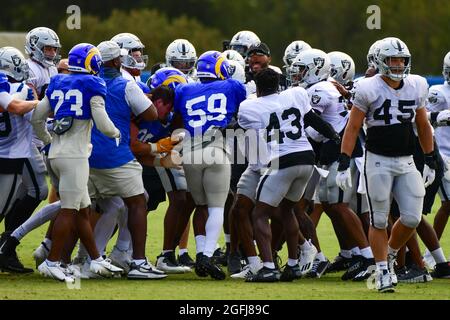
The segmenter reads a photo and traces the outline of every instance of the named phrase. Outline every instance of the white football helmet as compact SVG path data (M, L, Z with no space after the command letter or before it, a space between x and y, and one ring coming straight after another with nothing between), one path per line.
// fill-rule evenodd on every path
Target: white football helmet
M299 40L298 40L291 42L286 48L284 53L283 60L285 65L284 67L286 68L290 66L292 62L299 53L305 50L310 49L311 49L311 46L307 43L303 41Z
M187 40L183 39L176 39L167 47L166 52L166 65L177 69L181 71L185 74L190 73L194 69L197 58L195 47Z
M330 74L330 58L324 51L317 49L308 49L299 53L287 70L287 76L292 86L298 85L303 87L307 87L328 78Z
M388 37L380 41L375 50L374 60L381 74L388 77L393 80L399 81L405 78L409 75L411 67L411 56L408 48L404 42L397 38L392 37ZM404 58L404 67L396 66L390 66L390 58Z
M328 53L330 59L331 67L330 76L334 78L337 82L343 85L349 85L347 84L353 80L355 73L355 64L352 58L347 54L342 52L336 51Z
M37 27L28 32L26 36L25 48L25 52L32 58L47 67L55 66L60 59L59 53L61 46L59 39L56 33L52 30L48 28L44 27ZM52 47L56 48L56 55L50 56L44 54L44 46Z
M121 33L114 36L111 40L115 42L122 48L128 50L128 55L121 57L122 66L133 69L137 69L142 70L147 66L148 56L143 54L143 50L145 47L138 37L133 34L129 33ZM138 51L142 54L139 56L133 55L134 51Z
M241 54L239 52L230 49L223 52L222 55L226 57L227 60L234 61L238 62L245 70L245 61Z
M3 73L19 82L21 82L28 79L29 75L29 68L28 64L23 55L19 50L13 47L4 47L0 49L0 71Z
M367 57L368 67L378 68L377 67L375 63L374 58L375 51L377 47L381 41L382 40L377 40L377 41L373 43L370 47L368 51Z
M443 67L443 74L445 81L447 81L449 85L450 83L450 52L448 52L444 58Z
M251 31L244 30L239 32L234 35L230 42L230 49L234 50L241 54L245 59L248 48L252 45L256 45L260 43L261 42L259 38L256 34Z
M239 62L235 60L228 60L230 65L229 70L231 78L236 80L243 84L246 82L245 70Z

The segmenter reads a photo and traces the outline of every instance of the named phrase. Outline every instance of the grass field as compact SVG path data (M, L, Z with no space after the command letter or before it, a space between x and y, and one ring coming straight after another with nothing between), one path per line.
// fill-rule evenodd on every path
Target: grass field
M303 279L290 283L260 284L252 284L227 278L223 281L215 281L209 278L199 278L193 273L181 275L170 275L166 279L158 281L130 281L126 279L96 280L81 280L79 290L68 289L65 284L44 278L36 272L33 274L20 276L0 272L0 300L19 299L59 299L63 300L76 299L166 299L170 300L195 299L220 299L257 300L261 299L276 300L280 299L287 300L327 299L335 300L350 299L372 300L389 299L450 299L450 280L445 280L436 279L426 284L398 284L396 294L381 294L366 287L366 283L345 282L340 280L341 273L328 274L319 279ZM149 215L149 223L147 243L147 256L154 262L155 258L159 253L161 248L163 232L162 223L166 204L161 204L157 211ZM339 249L329 218L323 215L318 228L318 233L322 248L326 256L331 260L337 253ZM26 266L34 266L32 253L42 239L46 229L46 225L24 238L18 249L19 257ZM442 246L447 257L450 251L450 227L447 227L442 240ZM195 247L193 235L190 237L190 252L194 257ZM286 248L281 253L282 260L286 262ZM431 215L427 219L432 222L435 215ZM438 202L435 202L434 213L438 207Z

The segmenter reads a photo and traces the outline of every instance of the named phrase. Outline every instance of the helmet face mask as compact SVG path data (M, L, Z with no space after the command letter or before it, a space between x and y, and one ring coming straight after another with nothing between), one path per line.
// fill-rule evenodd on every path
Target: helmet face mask
M261 42L259 38L256 34L251 31L244 30L239 32L235 34L230 42L230 49L233 50L237 51L244 59L247 57L247 50L253 45L257 45Z
M411 56L407 47L400 39L394 38L386 38L381 40L375 51L374 60L381 74L395 81L400 81L409 75L411 67Z
M26 37L25 50L28 55L34 60L40 63L46 67L56 66L61 57L59 53L61 46L59 39L56 33L52 30L48 28L44 27L39 27L32 30L28 33ZM57 49L56 50L55 54L48 54L46 49L48 47Z
M19 82L29 79L29 66L21 52L17 49L12 47L4 47L0 49L0 71L10 77Z
M166 52L166 62L167 66L175 68L181 71L185 74L191 74L194 68L197 58L195 47L187 40L183 39L176 39L167 47Z
M288 70L288 77L292 86L298 85L303 87L307 87L323 80L327 79L330 73L330 59L326 53L317 49L307 49L309 50L302 51L294 60Z
M110 40L115 42L122 48L128 50L128 55L124 56L121 56L121 62L123 67L133 69L142 70L146 67L148 60L148 56L143 54L143 50L145 47L138 37L133 34L129 33L119 33Z

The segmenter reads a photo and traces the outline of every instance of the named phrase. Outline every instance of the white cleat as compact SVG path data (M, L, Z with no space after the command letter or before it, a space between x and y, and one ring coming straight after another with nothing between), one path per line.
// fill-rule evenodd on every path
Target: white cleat
M45 261L38 266L38 271L39 271L41 275L60 281L65 281L70 283L74 283L75 279L71 276L65 273L65 268L61 267L60 263L57 263L53 266L49 266L46 261Z
M156 264L156 268L166 273L179 274L188 272L192 272L190 268L185 266L179 265L175 258L175 256L174 252L168 252L168 253L158 256Z
M80 278L83 279L101 279L110 278L110 276L106 277L95 273L90 270L90 264L89 262L85 262L81 267L80 274Z
M128 273L130 269L131 259L131 252L129 251L123 251L119 250L115 245L114 247L110 254L108 258L110 259L112 264L124 270L124 273Z
M306 275L312 268L315 257L318 252L316 247L311 243L310 242L311 246L308 250L302 250L300 256L299 262L298 262L302 276Z
M383 293L390 292L395 292L394 286L390 272L377 271L376 278L376 288L379 292Z
M167 277L167 275L163 271L159 270L149 262L146 260L147 261L139 265L133 262L131 263L130 270L127 277L132 280L135 279L162 279Z
M47 258L50 250L51 249L47 247L43 241L35 250L33 253L33 259L34 259L36 264L36 268L38 268Z
M117 267L112 264L110 259L104 259L100 261L91 260L90 265L90 271L96 274L98 274L105 277L111 277L115 275L116 274L121 274L123 271L123 269Z
M257 263L259 264L249 264L245 266L241 272L230 275L231 278L236 279L247 279L247 278L257 274L260 269L262 269L263 265L262 263Z
M392 285L395 286L399 283L398 282L397 276L395 271L396 257L397 259L396 255L388 254L388 269L390 274Z

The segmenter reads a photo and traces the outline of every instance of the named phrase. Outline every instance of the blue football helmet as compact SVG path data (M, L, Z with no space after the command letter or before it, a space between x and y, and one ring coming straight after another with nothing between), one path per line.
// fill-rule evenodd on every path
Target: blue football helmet
M137 84L140 88L145 94L149 94L150 92L150 88L144 83L140 81L136 81Z
M152 89L157 87L163 85L167 86L173 89L180 84L186 84L187 82L186 76L180 70L170 67L165 67L158 70L151 76L147 82L147 85Z
M200 56L197 62L197 77L201 79L202 78L208 78L224 80L231 77L230 64L226 58L218 51L207 51Z
M74 46L70 51L68 55L68 70L74 72L87 73L95 75L99 73L102 64L101 55L97 47L91 44L87 43L81 43Z

